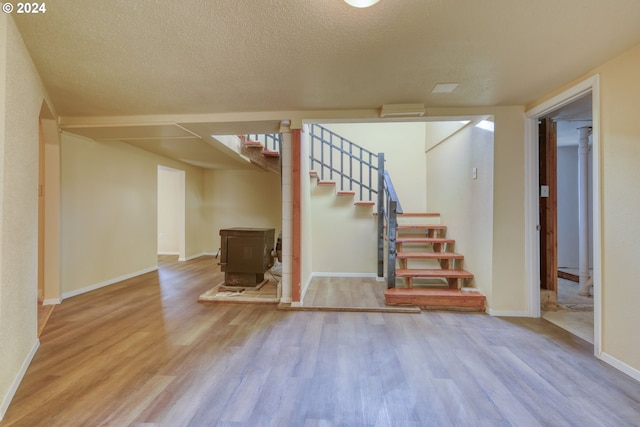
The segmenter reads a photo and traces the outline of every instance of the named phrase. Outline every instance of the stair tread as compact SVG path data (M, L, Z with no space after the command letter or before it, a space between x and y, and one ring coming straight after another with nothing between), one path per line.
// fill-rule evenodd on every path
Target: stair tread
M339 191L338 190L337 195L354 195L357 193L354 191Z
M463 270L437 269L396 269L396 277L411 277L434 278L473 278L473 274L467 271Z
M279 157L280 155L281 154L277 151L267 150L263 150L262 149L261 154L268 157Z
M452 252L409 252L401 251L396 253L396 257L401 259L410 258L433 259L463 259L464 257L463 255L458 253Z
M396 237L396 243L454 243L455 239L443 238L417 237Z
M375 202L371 201L358 201L354 203L357 206L371 206L375 205Z
M250 148L262 148L263 146L263 144L257 141L254 141L248 140L241 143L243 144L243 145Z
M318 180L317 185L328 185L326 186L332 185L336 185L336 182L334 181L319 181Z

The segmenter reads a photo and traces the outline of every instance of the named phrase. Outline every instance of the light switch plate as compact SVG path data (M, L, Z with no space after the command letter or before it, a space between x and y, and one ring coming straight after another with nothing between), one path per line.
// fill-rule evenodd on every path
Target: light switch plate
M540 188L540 197L549 197L549 186L547 185L542 185Z

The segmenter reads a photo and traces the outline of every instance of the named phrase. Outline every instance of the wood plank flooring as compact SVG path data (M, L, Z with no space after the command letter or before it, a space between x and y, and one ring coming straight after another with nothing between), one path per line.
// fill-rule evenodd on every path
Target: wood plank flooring
M368 277L313 277L305 294L302 307L290 307L291 310L349 311L356 312L382 312L419 313L420 309L416 307L395 307L386 305L384 292L386 288L386 282L378 281L374 278ZM286 309L286 305L279 308Z
M15 426L302 426L617 426L640 426L640 383L594 358L591 345L544 320L501 318L480 314L445 312L424 312L419 314L282 311L270 305L197 304L198 296L220 280L213 258L204 257L182 263L163 259L160 270L69 299L55 309L41 337L41 345L0 427Z

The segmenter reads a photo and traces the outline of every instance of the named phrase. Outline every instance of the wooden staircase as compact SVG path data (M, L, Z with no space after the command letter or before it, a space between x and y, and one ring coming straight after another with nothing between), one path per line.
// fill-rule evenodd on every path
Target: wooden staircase
M463 285L473 278L473 274L463 269L464 255L454 252L455 240L446 236L447 227L439 223L439 214L427 213L406 213L398 215L398 221L396 243L396 279L402 279L403 283L385 291L385 301L387 305L412 305L430 309L442 309L468 311L484 311L485 297L473 288L468 288Z
M243 135L239 135L242 143L241 148L241 154L247 157L255 165L266 171L278 174L281 174L280 159L280 153L277 151L268 150L261 142L252 140Z

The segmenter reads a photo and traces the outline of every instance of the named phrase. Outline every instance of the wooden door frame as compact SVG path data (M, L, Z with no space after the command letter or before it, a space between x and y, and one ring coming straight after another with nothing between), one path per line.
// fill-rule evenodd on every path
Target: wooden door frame
M558 214L557 205L558 200L557 195L557 126L553 119L547 117L540 118L538 134L539 138L539 187L548 186L548 194L544 197L540 194L539 203L540 237L540 291L548 291L550 300L543 300L542 305L548 303L553 305L557 303L558 230L557 219Z
M525 112L525 250L528 291L528 314L532 317L540 317L540 268L539 251L540 246L539 231L537 230L539 214L538 145L538 119L576 100L589 93L592 95L592 112L593 126L592 141L593 163L593 240L592 245L593 251L594 311L594 353L597 357L601 357L602 332L601 325L602 317L601 313L602 251L601 219L602 215L601 195L600 122L600 102L599 75L596 74L529 110Z

